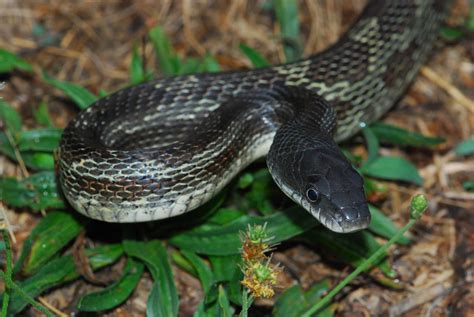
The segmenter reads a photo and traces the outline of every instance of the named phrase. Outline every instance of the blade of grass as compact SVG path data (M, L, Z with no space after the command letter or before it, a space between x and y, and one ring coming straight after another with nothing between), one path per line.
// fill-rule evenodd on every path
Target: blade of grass
M18 180L12 177L0 177L0 199L9 205L16 207L28 207L34 210L42 210L48 208L64 208L64 203L60 194L59 193L54 172L50 171L46 171L37 173L22 180Z
M31 65L23 59L19 57L15 54L8 51L0 48L0 73L6 73L11 71L15 69L19 69L25 71L32 71L33 69Z
M135 45L132 52L132 57L130 67L130 80L132 85L135 85L141 83L145 81L145 72L142 60L138 51L138 49Z
M57 88L65 93L69 97L73 100L80 109L84 109L96 101L98 98L88 90L76 84L70 82L58 80L53 78L43 71L42 74L42 79L47 83Z
M204 295L208 293L212 284L214 283L214 279L213 274L209 266L205 263L203 259L196 255L195 253L184 250L183 249L182 253L188 260L193 266L198 275L198 277L201 282L202 287L204 291Z
M152 275L155 284L158 284L156 292L158 292L149 295L154 299L148 299L154 302L155 298L159 298L160 305L153 308L155 316L171 317L178 315L178 306L179 302L178 295L174 281L173 276L166 249L159 240L153 240L145 242L127 239L123 241L124 250L127 254L140 260L145 264Z
M53 122L48 111L48 109L46 103L42 102L41 102L37 109L35 109L34 114L35 119L38 124L49 128L53 128L54 126Z
M14 271L18 272L23 265L22 273L29 275L51 260L59 251L83 230L83 226L68 212L49 212L32 231L28 238L25 240L21 255L16 263Z
M80 311L91 312L97 312L111 309L123 303L131 295L139 281L144 269L144 266L141 262L135 261L131 258L128 258L123 274L120 280L104 289L99 291L87 294L80 298L77 307Z
M299 22L297 2L294 0L274 0L273 2L277 19L280 27L280 31L283 39L285 58L286 56L286 62L291 62L296 60L300 58L301 54L301 47L299 39Z
M14 138L16 140L18 133L20 133L22 127L22 123L20 115L17 112L14 108L5 102L1 99L0 100L0 118L4 123L7 129L11 134Z
M178 74L179 70L179 59L175 54L172 48L171 43L165 33L164 29L160 26L154 26L149 32L149 37L154 47L156 55L157 60L160 66L161 72L166 76L174 75Z
M379 142L376 136L372 130L368 127L364 125L362 132L366 141L368 153L368 157L366 161L364 162L362 166L368 165L372 162L378 157L379 147Z
M251 62L255 68L260 68L268 66L270 66L270 64L259 52L248 46L244 44L240 44L239 47L240 49Z

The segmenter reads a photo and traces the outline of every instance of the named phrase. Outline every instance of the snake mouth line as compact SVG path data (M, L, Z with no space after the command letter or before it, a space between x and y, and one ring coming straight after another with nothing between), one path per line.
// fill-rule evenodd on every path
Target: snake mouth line
M339 221L334 217L332 215L323 213L321 206L316 210L312 209L311 213L322 225L331 230L338 233L351 233L359 231L365 229L369 226L371 220L370 216L363 217L352 220L345 220Z

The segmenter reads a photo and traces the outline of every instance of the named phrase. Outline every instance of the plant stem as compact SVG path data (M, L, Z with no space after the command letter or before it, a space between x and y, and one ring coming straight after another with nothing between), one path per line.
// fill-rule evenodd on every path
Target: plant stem
M363 262L350 274L343 280L325 296L322 300L318 302L302 315L302 317L309 317L320 310L328 304L336 294L361 273L380 259L379 257L407 231L416 223L416 219L410 219L410 221L390 239L387 243L382 246L367 259Z
M253 296L249 294L249 292L244 288L243 287L242 296L242 309L239 315L239 317L248 317L248 311L253 301Z

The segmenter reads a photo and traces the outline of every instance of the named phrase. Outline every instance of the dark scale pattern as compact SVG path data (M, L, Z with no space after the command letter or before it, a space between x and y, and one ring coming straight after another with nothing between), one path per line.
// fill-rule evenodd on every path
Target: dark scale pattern
M255 70L193 75L161 79L121 90L97 102L74 119L65 130L60 146L59 172L61 184L68 200L77 210L93 218L117 222L146 221L174 216L195 208L211 198L241 170L256 159L266 155L272 176L284 192L300 204L331 229L344 232L359 229L368 224L367 209L359 176L341 154L331 136L337 141L346 139L358 131L362 122L369 123L384 114L403 93L429 52L446 8L445 0L395 1L371 1L357 21L339 41L324 52L295 63ZM308 185L318 191L318 202L309 204L305 197Z

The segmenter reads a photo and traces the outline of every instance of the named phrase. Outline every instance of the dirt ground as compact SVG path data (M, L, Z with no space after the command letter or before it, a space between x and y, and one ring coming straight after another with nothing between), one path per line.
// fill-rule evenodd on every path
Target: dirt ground
M382 148L383 153L405 156L415 163L425 180L423 188L390 181L388 194L374 198L381 209L391 212L390 216L397 224L405 224L409 196L422 191L431 201L429 211L411 233L415 244L391 249L391 262L397 272L400 289L394 290L377 283L368 275L360 277L338 296L337 316L474 316L474 193L465 191L461 185L463 181L474 179L474 158L455 157L452 149L458 142L474 136L474 34L467 34L453 44L440 40L435 47L432 57L405 96L383 120L428 135L446 137L446 142L432 150L408 148ZM202 56L207 52L215 56L223 69L250 68L250 63L237 47L242 42L261 52L271 63L278 64L284 59L282 48L276 36L278 28L273 15L261 8L264 1L237 0L233 1L173 0L120 1L0 0L0 47L14 52L58 79L71 81L84 86L97 94L101 88L111 92L128 83L132 48L137 45L148 67L158 72L151 43L144 39L149 29L157 24L164 27L178 53L183 56ZM329 1L299 0L301 29L305 55L319 51L335 41L362 9L365 1ZM77 111L60 93L32 76L21 75L8 78L0 95L21 113L27 125L33 126L33 110L42 100L46 103L56 125L63 128ZM281 291L296 281L307 287L324 277L329 277L333 283L341 279L352 269L336 262L321 250L313 250L298 243L279 248L273 257L286 268L280 282ZM181 300L180 306L183 316L189 315L199 300L200 287L197 279L174 267ZM17 240L14 248L17 252L40 216L24 210L6 210ZM132 316L145 314L147 296L151 283L149 277L145 276L134 294L124 306L108 314L116 316ZM66 315L71 313L71 302L82 282L77 282L46 294L42 299ZM470 10L468 0L455 1L449 24L458 25ZM3 175L20 175L19 168L5 157L0 156L0 169ZM274 300L263 300L256 303L264 313ZM355 149L364 155L363 146ZM25 314L35 314L31 309Z

